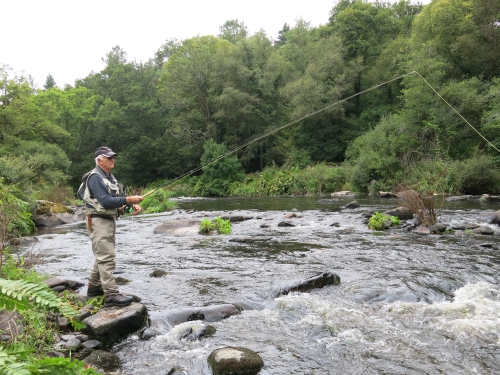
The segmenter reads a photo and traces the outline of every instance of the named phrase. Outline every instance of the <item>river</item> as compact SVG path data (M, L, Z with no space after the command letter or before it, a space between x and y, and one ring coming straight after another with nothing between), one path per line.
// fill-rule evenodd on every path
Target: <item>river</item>
M360 213L371 210L384 211L399 205L395 199L355 197L362 207L351 211L342 208L354 198L276 197L269 198L178 199L179 208L168 213L119 218L117 229L117 274L131 281L120 290L141 297L148 310L159 314L170 309L231 303L244 307L242 313L212 324L218 330L214 336L195 341L180 340L178 335L189 327L200 327L200 321L183 323L148 341L141 341L135 334L113 347L123 364L118 374L165 375L175 368L174 374L211 375L206 359L212 351L222 346L241 346L258 352L266 363L260 375L388 374L500 374L500 290L499 286L500 228L495 224L493 236L482 236L459 230L448 234L423 236L401 229L373 232L364 223ZM45 262L37 271L85 282L93 260L84 223L43 230L38 236L37 250L46 253ZM233 225L232 235L163 235L152 233L157 226L168 220L197 220L241 214L249 219ZM477 201L439 203L438 219L445 224L482 223L479 214L500 209L499 204L484 206ZM327 271L340 275L341 284L307 292L277 296L280 287ZM298 217L286 219L296 227L277 227L284 215L293 212ZM167 275L159 279L149 276L154 269L166 270Z

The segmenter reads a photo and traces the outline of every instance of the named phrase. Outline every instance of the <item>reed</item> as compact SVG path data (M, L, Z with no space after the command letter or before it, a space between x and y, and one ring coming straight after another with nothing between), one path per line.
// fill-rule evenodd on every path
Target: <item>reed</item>
M427 226L431 226L437 222L437 217L435 207L434 196L431 194L423 194L418 192L414 190L409 190L402 188L397 193L399 199L403 207L407 208L410 212L414 214L420 224Z

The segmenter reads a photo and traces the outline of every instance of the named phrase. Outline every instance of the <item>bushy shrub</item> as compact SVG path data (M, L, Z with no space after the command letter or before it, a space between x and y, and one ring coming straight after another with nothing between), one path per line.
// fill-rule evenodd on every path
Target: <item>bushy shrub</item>
M267 168L256 176L255 189L257 195L270 195L268 196L290 194L293 182L296 176L299 172L298 168L285 169L281 169L274 167Z
M154 193L145 198L140 204L142 209L143 213L157 213L166 211L174 209L177 207L175 203L169 200L172 193L167 190L163 189L159 189Z
M457 170L457 187L459 191L465 194L474 194L495 193L500 191L500 174L492 157L485 155L477 155L465 161Z
M220 234L230 234L232 231L232 226L229 220L226 220L218 217L213 221L207 218L204 218L201 220L199 233L206 234L212 231L216 230Z
M307 195L311 194L314 195L319 195L336 191L341 190L346 181L346 176L344 168L323 164L319 164L299 171L294 176L292 184L293 193Z

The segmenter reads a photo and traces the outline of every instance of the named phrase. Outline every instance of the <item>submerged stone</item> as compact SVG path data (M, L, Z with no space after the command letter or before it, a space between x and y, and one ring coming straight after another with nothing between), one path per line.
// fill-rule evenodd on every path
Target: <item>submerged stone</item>
M226 347L224 348L216 349L208 356L208 362L213 371L214 375L256 375L264 365L262 358L255 352L249 349L241 347Z

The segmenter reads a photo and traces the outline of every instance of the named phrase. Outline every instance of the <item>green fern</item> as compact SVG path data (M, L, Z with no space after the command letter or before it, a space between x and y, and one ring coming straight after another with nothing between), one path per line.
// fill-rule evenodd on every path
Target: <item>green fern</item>
M27 364L25 363L18 362L16 357L7 353L4 349L0 347L0 374L7 375L30 375L31 373L29 369Z
M61 301L53 291L46 285L42 283L33 283L22 280L8 280L0 278L0 309L13 310L17 310L21 311L34 308L56 311L60 312L70 320L75 328L80 329L85 325L73 317L79 313L77 309L68 303Z
M48 375L90 375L99 374L94 369L90 368L86 369L83 362L76 360L72 360L69 358L54 358L44 357L44 358L33 363L30 367L33 374Z

